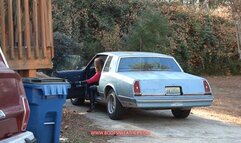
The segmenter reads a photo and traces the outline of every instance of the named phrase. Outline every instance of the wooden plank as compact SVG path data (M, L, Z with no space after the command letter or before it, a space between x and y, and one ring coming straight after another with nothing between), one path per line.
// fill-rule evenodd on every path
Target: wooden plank
M38 22L38 8L37 4L38 6L37 0L33 0L33 25L34 29L33 27L34 31L33 33L34 35L35 52L35 58L38 58L39 56L39 40L38 42L39 36L39 32L38 28L39 30L38 25L39 27Z
M47 3L48 9L48 13L49 27L49 35L50 39L51 53L51 58L55 57L54 56L54 51L53 36L53 26L52 21L53 23L52 18L52 2L51 1L53 0L47 0L48 4Z
M0 24L1 28L1 35L2 33L1 38L1 46L3 53L7 54L6 53L6 37L5 33L6 35L5 31L5 27L6 29L5 24L5 14L4 1L2 0L0 0L0 16L1 20L0 18L1 22L1 26Z
M29 0L24 0L24 13L25 29L25 38L24 38L26 42L27 50L27 58L30 59L31 57L31 48L30 33L30 26L29 11Z
M9 34L9 42L10 54L10 58L13 59L15 58L14 51L14 37L13 22L13 9L12 0L8 0L8 18Z
M40 0L37 0L38 6L37 4L37 8L38 12L37 10L38 20L38 29L39 43L39 53L40 51L39 55L40 55L42 59L43 54L42 41L41 37L42 39L42 37L41 33L42 35L41 31L42 33L41 26L41 13L40 6L41 8L40 4Z
M48 8L47 3L48 5L47 1L45 1L43 2L44 6L44 12L45 24L46 34L45 32L46 36L46 45L47 47L50 46L50 41L49 32L50 34L49 29L49 25L48 12Z
M18 0L17 1L17 25L18 29L17 27L18 31L18 55L19 59L22 59L23 55L22 50L22 30L21 19L22 21L21 12L21 3L20 2L22 1Z
M45 23L45 19L44 14L45 16L44 12L45 13L44 1L43 0L39 0L40 6L40 13L41 23L40 21L41 25L41 35L42 45L41 43L43 50L43 56L45 59L47 55L46 54L46 33L45 29L46 31L45 26L46 28Z
M46 58L41 57L37 59L36 58L26 59L20 59L16 58L13 60L9 60L8 63L11 69L17 70L21 70L38 69L49 69L53 67L52 60L50 57ZM47 50L47 55L50 55L51 53L51 51L49 50ZM16 47L15 50L16 51L17 51Z
M9 60L8 63L10 67L11 68L15 70L20 70L37 69L49 69L53 67L52 62L53 61L49 58L41 58L37 59L33 58L30 60L23 60L23 59L21 60L17 58L14 60ZM49 50L48 53L50 52Z

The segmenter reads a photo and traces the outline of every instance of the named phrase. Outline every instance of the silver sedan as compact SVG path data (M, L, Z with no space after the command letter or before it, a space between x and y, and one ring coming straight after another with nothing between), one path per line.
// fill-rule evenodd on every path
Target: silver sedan
M115 120L121 118L125 112L126 108L157 109L170 109L175 118L185 118L189 116L192 107L210 106L213 101L213 95L208 81L204 78L185 73L175 59L171 56L157 53L143 52L103 52L105 53L100 53L95 56L84 69L76 71L68 71L58 72L58 77L67 78L69 81L82 80L86 79L94 74L94 69L93 62L96 57L101 58L105 61L98 87L98 96L96 97L96 101L107 105L107 112L110 118ZM72 98L72 104L82 104L88 97L85 96L85 89L77 86L74 92L73 87L69 92L69 98ZM79 87L78 95L74 95Z

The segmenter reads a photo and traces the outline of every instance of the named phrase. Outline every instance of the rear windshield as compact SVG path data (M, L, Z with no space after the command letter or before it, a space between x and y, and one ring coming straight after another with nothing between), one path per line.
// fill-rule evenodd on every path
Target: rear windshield
M174 71L181 72L181 70L175 61L171 58L153 57L129 57L127 58L121 58L119 63L118 72L136 71Z

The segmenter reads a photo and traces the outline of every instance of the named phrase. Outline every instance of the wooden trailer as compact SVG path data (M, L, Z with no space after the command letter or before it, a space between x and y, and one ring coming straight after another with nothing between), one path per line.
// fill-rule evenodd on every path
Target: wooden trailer
M11 68L17 71L24 77L35 77L37 69L47 69L52 68L52 59L54 55L53 41L52 18L52 9L51 0L0 0L0 42L2 50L5 56L10 67Z

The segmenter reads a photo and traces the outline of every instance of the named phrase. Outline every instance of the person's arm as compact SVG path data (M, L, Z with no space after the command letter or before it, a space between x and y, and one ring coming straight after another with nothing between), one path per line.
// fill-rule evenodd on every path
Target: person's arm
M91 79L86 80L87 84L89 84L98 83L101 75L101 72L97 72L95 75L90 78Z

